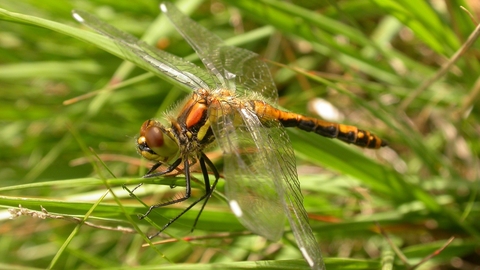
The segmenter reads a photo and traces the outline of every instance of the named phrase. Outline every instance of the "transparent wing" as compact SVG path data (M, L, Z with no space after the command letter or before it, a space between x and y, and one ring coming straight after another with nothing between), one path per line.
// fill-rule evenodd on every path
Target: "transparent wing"
M264 131L250 132L251 127L246 123L238 112L237 108L226 102L221 102L218 107L210 107L210 119L215 119L211 126L217 142L222 150L225 162L224 169L225 181L225 192L233 211L246 228L273 241L278 241L282 236L286 219L282 204L283 197L278 192L269 169L270 165L268 159L272 152L263 148L268 148L268 141L260 148L256 145L262 141L256 139L257 134ZM259 126L254 128L263 128Z
M236 96L251 96L252 91L257 92L271 103L276 103L278 98L277 90L267 65L263 61L259 59L257 54L247 50L231 46L226 46L221 39L183 14L171 3L166 2L161 4L161 9L171 21L176 28L194 49L206 67L216 78L218 83L216 87L236 91Z
M312 269L324 269L324 264L319 247L309 224L308 217L303 205L303 200L297 175L294 153L285 130L278 121L261 121L246 101L241 107L238 103L233 106L226 102L222 102L219 108L211 108L210 112L213 119L212 126L216 139L223 152L225 159L226 194L233 212L246 227L254 232L272 240L278 239L283 231L285 214L288 219L296 241L304 257Z
M139 40L135 37L116 28L102 21L93 15L82 11L72 11L73 17L79 22L91 28L115 42L126 58L128 60L156 74L166 80L178 82L192 89L208 88L216 85L209 73L190 62L181 58L160 50L144 42Z

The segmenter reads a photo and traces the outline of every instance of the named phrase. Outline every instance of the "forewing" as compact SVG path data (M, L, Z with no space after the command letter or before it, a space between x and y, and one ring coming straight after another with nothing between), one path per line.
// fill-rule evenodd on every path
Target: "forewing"
M102 21L93 15L82 11L72 11L73 17L81 23L93 29L104 36L112 40L120 48L126 59L147 70L152 72L166 80L178 82L192 89L208 88L216 85L209 73L190 62L149 45L133 36L118 29Z
M260 120L253 110L245 102L243 107L235 112L235 108L230 107L228 103L224 102L221 109L226 115L211 114L218 119L212 126L217 140L224 153L225 161L226 195L230 202L236 201L240 207L242 215L239 216L240 221L251 230L270 239L275 239L267 234L272 230L280 234L283 230L283 216L286 214L298 246L312 269L323 269L324 265L319 246L312 232L305 209L296 170L295 156L285 129L277 120ZM253 209L253 214L249 213ZM283 211L282 215L279 211Z
M231 46L226 46L220 38L212 33L183 14L171 3L166 2L161 4L161 9L171 21L176 28L194 49L208 70L215 76L219 83L217 87L236 91L237 96L251 95L252 91L256 92L271 103L276 103L278 98L278 93L267 65L263 61L259 59L257 54L247 50Z

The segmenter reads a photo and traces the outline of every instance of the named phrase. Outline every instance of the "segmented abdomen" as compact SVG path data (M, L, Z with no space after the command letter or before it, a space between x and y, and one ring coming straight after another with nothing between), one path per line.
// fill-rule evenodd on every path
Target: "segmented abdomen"
M377 149L387 145L386 141L383 140L368 131L356 128L358 127L330 122L324 120L308 117L295 113L282 111L273 107L262 101L253 101L253 104L258 116L266 120L271 119L276 119L285 127L295 127L308 132L314 132L325 137L336 138L345 142L357 145L363 147Z

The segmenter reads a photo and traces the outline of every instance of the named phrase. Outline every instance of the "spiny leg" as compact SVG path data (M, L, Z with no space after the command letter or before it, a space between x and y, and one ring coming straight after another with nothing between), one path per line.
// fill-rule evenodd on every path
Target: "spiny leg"
M142 177L145 178L149 178L166 174L171 172L176 168L178 167L182 160L183 159L179 158L171 165L165 170L160 172L155 173L151 173L154 171L163 164L160 162L157 163L153 165L149 171ZM129 191L130 196L132 196L136 189L137 189L144 184L143 183L139 183L132 191Z
M202 155L200 159L200 164L204 179L209 179L208 172L206 165L212 170L213 174L214 172L215 179L211 187L207 184L207 180L205 183L205 196L204 194L205 199L199 212L199 213L196 218L191 231L193 232L202 213L209 199L212 195L214 191L220 177L218 171L215 166L209 158L203 153L200 155Z
M182 160L182 158L180 158L178 159L164 171L153 173L152 172L156 170L158 167L162 165L162 164L163 163L159 162L152 166L152 168L142 177L145 178L149 178L163 175L171 172L179 166Z
M140 216L140 219L142 219L149 215L150 213L153 209L178 203L179 203L188 199L191 195L191 181L190 176L189 163L188 158L184 158L184 166L186 182L186 191L184 196L173 200L157 204L150 206L146 213L144 215ZM172 166L176 164L178 166L182 159L179 159L171 166L164 172L160 172L163 174L166 173L173 171L176 167ZM145 177L152 177L157 176L162 174L153 173L155 174L146 175ZM169 225L173 222L169 222L168 225ZM176 220L178 217L174 219Z
M194 229L206 203L211 195L217 183L219 178L219 174L213 164L206 155L202 153L199 159L200 164L202 172L204 178L205 188L206 189L205 194L191 204L180 213L176 217L172 219L166 224L156 233L150 236L149 235L149 239L156 237L188 211L198 203L203 200L205 200L204 204L203 204L199 214L196 219L192 231ZM191 191L191 187L190 183L191 179L189 166L188 159L185 163L185 171L186 183L187 191L185 196L179 199L170 202L157 205L155 206L159 207L176 203L186 200L190 195ZM213 171L215 176L215 180L212 186L210 186L210 182L206 162ZM157 208L152 206L149 210L144 216L146 216L153 208Z

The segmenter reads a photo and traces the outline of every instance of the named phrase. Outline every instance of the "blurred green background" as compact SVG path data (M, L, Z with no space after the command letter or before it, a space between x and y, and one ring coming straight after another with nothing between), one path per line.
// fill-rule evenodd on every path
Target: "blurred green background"
M475 28L480 10L476 1L361 0L357 1L302 1L248 0L201 1L175 1L191 18L232 44L254 51L267 60L279 91L279 105L294 112L319 117L314 107L319 98L329 101L340 113L338 121L372 131L389 142L389 147L378 150L366 150L293 129L289 134L297 156L298 171L312 227L324 255L327 269L405 269L420 263L419 269L478 269L480 235L478 187L479 159L479 43L473 42L443 76L436 76L466 42ZM167 230L165 237L179 240L143 248L145 234L152 233L181 211L187 204L157 209L146 220L138 220L137 215L147 211L145 206L183 194L182 176L146 180L141 178L150 164L140 158L135 149L135 137L144 120L160 116L189 93L131 65L92 44L100 41L71 17L71 9L85 10L115 26L173 54L198 62L191 49L160 13L157 1L83 1L12 1L0 0L0 255L0 269L80 269L103 268L173 269L214 268L308 269L288 229L281 242L273 243L244 231L222 198L223 178L218 193L206 207L194 232L189 232L199 209L193 209ZM212 148L208 155L222 169L221 151ZM146 183L135 192L140 201L130 197L122 185L132 188L141 182ZM196 186L193 196L202 195L202 186Z

